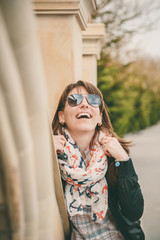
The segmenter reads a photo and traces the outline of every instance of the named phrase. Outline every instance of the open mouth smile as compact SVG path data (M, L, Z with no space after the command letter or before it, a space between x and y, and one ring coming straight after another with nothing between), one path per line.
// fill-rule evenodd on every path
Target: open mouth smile
M87 113L78 113L76 116L77 119L83 119L81 118L86 119L91 119L92 118L91 114Z

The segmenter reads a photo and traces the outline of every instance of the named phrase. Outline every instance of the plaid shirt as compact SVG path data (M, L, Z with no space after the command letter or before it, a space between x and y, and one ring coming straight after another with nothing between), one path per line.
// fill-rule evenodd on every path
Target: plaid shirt
M87 214L81 215L76 215L71 219L72 227L72 231L71 240L124 240L123 236L121 234L117 228L114 220L109 209L108 208L106 216L101 223L98 223L92 220L90 216L91 209L90 208L86 208L84 209L86 213Z

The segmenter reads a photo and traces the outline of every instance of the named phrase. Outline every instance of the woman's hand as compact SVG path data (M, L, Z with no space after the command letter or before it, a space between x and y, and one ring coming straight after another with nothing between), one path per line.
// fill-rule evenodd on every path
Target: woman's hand
M62 135L53 135L54 144L56 152L58 153L62 153L65 145L66 144L66 140L64 136Z
M103 145L103 149L106 154L106 155L114 157L115 159L121 161L125 161L129 159L129 156L128 155L122 147L118 140L114 137L108 137L106 136L102 138L101 142Z

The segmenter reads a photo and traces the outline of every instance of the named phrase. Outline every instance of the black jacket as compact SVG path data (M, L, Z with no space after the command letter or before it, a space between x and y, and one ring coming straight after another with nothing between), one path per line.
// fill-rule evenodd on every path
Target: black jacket
M144 204L143 196L140 187L138 183L138 177L133 166L131 158L127 161L121 162L118 168L118 174L116 183L113 187L108 181L108 201L109 207L116 222L122 234L126 240L145 240L144 234L140 226L140 222L139 220L143 214ZM114 158L109 158L109 166L114 160ZM109 167L106 176L107 179L108 172L110 168Z

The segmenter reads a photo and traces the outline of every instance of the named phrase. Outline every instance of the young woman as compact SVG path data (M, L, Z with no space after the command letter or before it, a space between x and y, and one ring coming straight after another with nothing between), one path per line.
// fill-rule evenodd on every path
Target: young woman
M103 97L99 89L90 83L82 81L68 85L62 94L52 124L54 142L58 157L60 170L63 182L66 206L71 226L71 240L78 240L90 239L95 240L144 240L144 234L141 228L139 219L142 216L144 203L142 194L138 182L138 178L134 169L132 161L129 155L129 149L130 143L118 137L114 131L103 100Z

